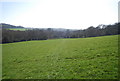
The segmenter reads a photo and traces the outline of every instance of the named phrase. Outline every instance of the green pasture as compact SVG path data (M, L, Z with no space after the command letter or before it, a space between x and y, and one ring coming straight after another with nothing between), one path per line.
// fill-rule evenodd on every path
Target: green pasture
M26 28L9 28L9 30L12 30L19 31L17 30L21 31L29 30Z
M92 37L88 38L76 38L60 39L42 40L36 41L32 41L20 42L3 44L2 47L2 63L3 61L2 68L2 78L5 79L117 79L118 77L118 35L113 35L111 36Z

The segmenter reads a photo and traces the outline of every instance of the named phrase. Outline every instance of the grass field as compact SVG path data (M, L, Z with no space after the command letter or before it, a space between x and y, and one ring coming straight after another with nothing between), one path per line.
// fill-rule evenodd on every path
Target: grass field
M22 31L29 30L26 28L9 28L9 30L13 30L18 31L16 30Z
M35 41L21 42L13 43L3 44L3 73L2 75L3 79L114 79L118 78L118 35L114 35L112 36L105 36L97 37L85 38L65 39L57 39L49 40Z

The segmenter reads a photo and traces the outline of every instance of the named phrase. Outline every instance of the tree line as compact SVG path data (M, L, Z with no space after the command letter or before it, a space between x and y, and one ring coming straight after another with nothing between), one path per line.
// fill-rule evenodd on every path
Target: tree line
M11 30L4 28L8 25L6 24L5 23L3 28L2 26L2 37L0 41L2 41L2 43L7 43L18 42L23 41L38 40L45 40L49 39L62 38L79 38L94 37L101 36L112 35L116 35L120 34L120 31L117 30L120 30L120 23L114 23L116 24L108 25L99 25L96 27L91 26L86 29L80 30L76 30L66 29L62 30L62 31L58 29L58 30L53 29L55 28L39 29L34 29L22 31L18 30Z

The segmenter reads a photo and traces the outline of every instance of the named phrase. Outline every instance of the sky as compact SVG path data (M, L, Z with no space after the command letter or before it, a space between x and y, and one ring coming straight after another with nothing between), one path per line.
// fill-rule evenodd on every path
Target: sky
M118 3L118 22L120 22L120 0Z
M119 0L1 0L0 3L0 13L1 13L0 17L0 22L3 23L19 26L38 28L57 28L76 29L84 29L89 27L92 26L96 27L97 26L100 24L105 24L105 25L109 24L113 24L117 22L118 22L118 4Z

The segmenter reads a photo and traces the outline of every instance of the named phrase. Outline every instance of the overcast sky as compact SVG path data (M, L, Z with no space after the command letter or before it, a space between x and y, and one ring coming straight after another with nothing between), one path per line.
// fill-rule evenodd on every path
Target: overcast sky
M120 0L1 0L0 3L2 11L0 11L2 13L1 16L3 18L0 18L1 23L5 23L14 25L18 26L19 25L26 27L43 28L60 28L79 29L83 29L87 28L91 26L95 26L95 27L100 24L113 24L117 22L118 22L118 1Z

